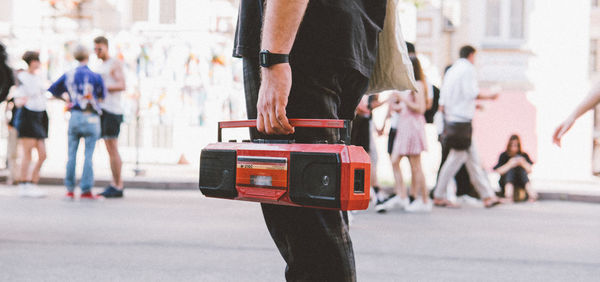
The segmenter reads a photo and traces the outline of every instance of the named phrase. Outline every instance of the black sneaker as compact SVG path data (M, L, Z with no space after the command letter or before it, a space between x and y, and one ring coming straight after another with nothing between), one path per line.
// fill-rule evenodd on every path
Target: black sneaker
M122 198L123 196L123 191L116 188L112 186L109 186L101 193L97 195L106 198Z

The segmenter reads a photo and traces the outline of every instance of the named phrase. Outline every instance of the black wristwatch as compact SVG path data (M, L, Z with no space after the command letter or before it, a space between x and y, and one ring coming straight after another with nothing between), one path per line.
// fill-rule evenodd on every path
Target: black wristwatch
M263 67L267 68L273 65L278 64L285 63L289 63L289 54L280 54L272 53L267 50L261 50L259 54L259 62L261 67Z

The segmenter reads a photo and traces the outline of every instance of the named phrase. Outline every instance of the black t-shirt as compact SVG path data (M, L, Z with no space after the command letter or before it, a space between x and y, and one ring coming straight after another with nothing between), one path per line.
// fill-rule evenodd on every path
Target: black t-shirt
M316 68L327 67L347 67L357 70L369 78L377 53L377 37L383 26L387 0L310 0L308 6L290 54L290 61L292 65ZM264 0L241 0L233 53L234 57L257 57L260 50L260 43Z
M500 156L498 162L494 168L495 169L497 169L506 164L511 158L506 152L503 152ZM524 158L529 164L533 164L532 160L530 158L527 153L519 153L521 154L517 154Z

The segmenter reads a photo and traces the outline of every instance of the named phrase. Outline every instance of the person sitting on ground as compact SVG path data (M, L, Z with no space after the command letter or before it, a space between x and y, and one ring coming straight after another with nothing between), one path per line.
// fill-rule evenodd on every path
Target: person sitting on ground
M532 188L528 176L531 171L533 163L527 153L522 151L520 137L517 135L512 135L509 139L506 150L500 156L497 164L493 170L501 175L499 183L504 193L505 200L509 202L513 200L513 194L516 194L516 189L522 188L526 189L529 201L533 201L537 200L537 193Z

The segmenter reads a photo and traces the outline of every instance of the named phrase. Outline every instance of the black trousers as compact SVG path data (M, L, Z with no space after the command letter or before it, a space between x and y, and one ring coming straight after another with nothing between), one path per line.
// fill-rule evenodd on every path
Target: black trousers
M347 214L340 211L262 204L262 209L266 225L278 249L287 264L285 276L288 281L356 281L354 254L347 221ZM357 105L368 86L368 79L355 70L349 69L327 69L309 70L292 65L292 85L286 110L288 118L352 119ZM260 85L260 73L258 58L244 58L244 82L248 119L254 119L258 116L256 107ZM265 136L251 129L251 138L293 138L299 143L311 143L317 140L335 141L340 137L336 130L308 128L296 128L294 136Z
M359 115L356 115L352 121L352 125L351 144L357 146L362 146L367 153L371 152L370 151L370 118Z

